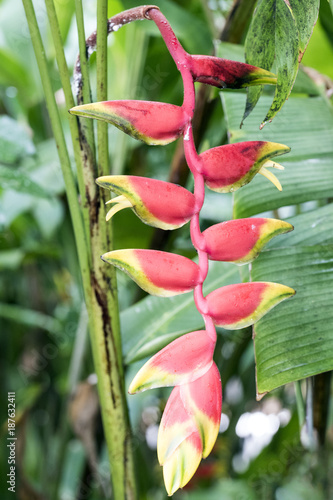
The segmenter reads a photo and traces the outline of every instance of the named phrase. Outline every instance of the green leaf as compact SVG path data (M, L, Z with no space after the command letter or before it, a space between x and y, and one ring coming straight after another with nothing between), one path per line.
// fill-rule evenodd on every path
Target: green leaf
M153 354L181 335L203 327L203 320L195 306L192 292L177 297L163 298L149 296L124 311L121 315L121 327L123 338L125 361L128 364ZM210 271L205 284L205 294L219 287L229 284L240 282L239 272L235 264L212 262L210 266Z
M13 249L5 250L0 251L0 270L18 270L20 267L23 259L25 255L25 253L22 249L18 248ZM0 317L1 315L1 304L0 306Z
M258 140L277 142L291 147L291 152L281 158L280 162L286 170L276 173L284 189L280 192L262 176L257 175L252 182L245 186L234 194L234 218L254 215L265 211L312 200L319 200L331 196L333 185L332 163L333 155L333 115L332 110L325 99L321 97L308 98L292 97L286 102L284 113L278 116L272 125L258 133L254 128L258 118L269 101L269 96L263 96L255 111L241 130L238 127L238 122L245 97L231 93L223 93L222 100L227 118L229 136L232 143L241 141Z
M281 304L268 315L263 318L256 324L254 341L255 349L257 377L257 389L258 397L282 385L333 369L333 333L332 329L333 313L332 307L333 295L333 245L323 245L305 246L267 250L253 263L252 278L256 282L264 280L282 283L292 287L296 290L296 295L291 299Z
M27 193L33 196L44 198L48 198L49 194L39 185L30 179L30 177L20 170L5 166L0 164L0 181L2 189L11 189L18 192Z
M0 158L2 163L13 164L26 155L32 155L35 151L34 145L28 134L27 129L18 122L5 115L0 117Z
M5 51L3 48L0 48L0 84L7 86L13 86L18 87L24 89L28 85L29 81L28 74L24 67L21 63L16 57L16 56L9 52L8 47Z
M311 36L318 17L320 4L320 0L284 0L289 3L295 19L298 31L299 37L299 55L298 59L300 63L307 46Z
M333 204L331 204L318 208L312 211L289 218L288 217L288 222L294 226L294 231L287 234L279 235L279 237L274 239L269 242L266 248L280 248L282 247L302 245L304 246L322 244L333 244Z
M246 62L270 70L275 58L277 77L277 84L273 101L261 127L267 122L272 120L281 108L291 92L297 74L298 66L309 40L319 12L319 0L264 0L260 0L255 11L247 36L245 46ZM249 115L256 105L261 93L261 87L249 90L243 120Z
M29 327L40 328L46 330L54 335L58 335L63 331L63 327L60 321L53 317L31 309L27 309L13 304L0 303L0 317L9 320L23 324ZM5 252L1 252L2 255Z

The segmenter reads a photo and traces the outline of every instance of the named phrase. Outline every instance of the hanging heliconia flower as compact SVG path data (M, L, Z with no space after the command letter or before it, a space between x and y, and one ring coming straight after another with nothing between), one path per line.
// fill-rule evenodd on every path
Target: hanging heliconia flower
M217 224L201 232L199 218L205 195L205 184L211 189L222 193L236 190L250 182L258 172L271 180L278 189L282 189L280 182L267 168L284 168L270 159L288 152L289 147L273 142L255 141L244 142L215 147L198 155L193 138L192 121L195 104L194 82L201 82L223 88L243 88L251 85L276 84L276 76L267 71L250 65L209 56L190 55L183 49L164 16L156 6L145 6L145 16L155 22L181 74L184 85L184 100L182 106L156 102L138 101L111 101L78 106L70 110L73 114L107 121L133 137L151 145L164 145L183 135L186 160L194 178L194 194L179 186L158 180L123 175L99 177L96 183L118 195L107 203L112 206L107 214L107 220L123 208L131 208L144 223L163 229L176 229L190 221L191 240L199 255L198 264L182 256L159 251L135 249L115 250L104 254L101 259L127 273L142 289L153 295L170 296L193 291L196 307L203 317L204 329L188 333L173 341L147 361L134 378L128 390L131 394L156 387L174 386L165 408L160 425L157 447L158 459L163 468L164 481L169 496L187 484L203 459L211 452L219 432L222 404L221 381L219 372L213 358L216 341L215 325L234 330L252 325L283 300L292 296L296 291L285 285L267 282L253 282L228 285L213 291L204 297L202 287L208 271L208 260L226 261L241 264L251 262L272 237L293 230L289 223L274 219L260 218L233 220Z
M189 65L194 81L212 85L221 88L237 89L255 85L272 84L276 84L277 80L276 76L268 71L251 65L211 56L193 55L190 58Z
M142 221L151 226L169 230L179 228L188 222L194 215L196 208L196 204L194 195L183 187L168 182L152 179L148 179L143 177L119 175L120 176L107 176L101 177L96 180L97 184L119 195L106 203L113 205L107 214L107 221L117 212L125 208L131 208Z
M156 387L171 386L187 383L195 380L203 375L211 366L213 362L213 356L215 344L204 331L195 331L182 336L171 343L160 351L147 362L139 371L130 385L129 390L131 394Z
M87 104L75 107L69 111L73 114L98 119L112 124L134 138L142 141L150 145L165 145L175 140L182 134L187 118L182 107L170 104L157 102L126 100L109 101Z
M249 183L258 172L268 178L280 190L282 190L281 184L271 171L266 170L269 167L284 169L279 164L271 161L270 158L289 152L290 148L283 145L270 142L254 141L248 141L216 147L208 150L200 154L200 158L202 166L201 171L206 184L211 190L223 193L226 192L234 191Z
M171 296L188 292L195 288L200 282L200 270L199 266L189 259L183 256L160 251L136 249L129 249L125 250L117 250L106 253L101 257L104 261L109 263L124 271L144 290L152 295L165 296Z
M210 453L216 441L219 431L222 406L222 395L220 374L215 363L213 363L203 376L191 382L175 387L170 396L163 414L158 435L157 450L159 463L163 466L163 472L165 484L168 494L172 495L176 490L186 485L193 475L198 467L202 458L206 458Z
M218 261L231 262L239 264L243 264L251 262L256 258L262 249L274 236L292 231L294 226L284 221L276 219L260 218L248 218L227 221L211 226L202 233L205 241L205 250L210 260Z
M280 302L295 294L294 290L287 286L275 283L263 282L251 282L225 286L210 293L207 298L209 314L215 325L232 330L244 328L252 325L271 309Z

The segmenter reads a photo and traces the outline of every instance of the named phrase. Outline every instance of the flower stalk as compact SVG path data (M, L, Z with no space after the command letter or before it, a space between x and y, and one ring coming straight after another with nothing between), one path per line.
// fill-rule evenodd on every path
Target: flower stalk
M165 229L173 229L190 221L190 232L192 243L198 254L198 265L180 256L149 250L122 250L108 252L102 256L103 260L127 272L137 284L150 293L165 296L193 291L195 305L202 317L206 329L187 334L165 347L143 366L130 385L129 392L134 393L155 387L174 386L163 415L158 438L158 458L162 466L167 491L170 496L190 480L200 463L210 452L218 435L222 401L220 374L213 360L216 337L215 325L236 330L255 323L274 306L295 293L290 287L276 283L256 282L225 286L204 297L203 284L208 274L209 260L231 261L240 264L251 262L258 254L265 243L275 235L293 229L289 224L269 219L260 219L222 223L203 232L200 228L200 214L205 198L205 186L222 193L236 190L251 181L257 173L263 174L280 189L280 182L266 167L282 168L270 159L289 151L288 147L280 144L257 141L220 146L198 154L193 137L192 124L195 105L195 81L223 88L242 88L251 85L276 84L276 75L252 66L209 56L192 56L183 49L167 20L158 8L148 5L143 16L155 22L182 77L184 89L183 106L145 101L105 101L72 108L70 113L109 122L130 135L150 145L163 145L183 136L185 158L194 179L194 193L185 194L186 190L166 183L129 176L103 176L96 179L99 185L115 192L118 196L109 202L115 206L107 213L107 220L121 209L129 207L147 224ZM168 193L164 204L162 192ZM173 201L172 207L167 206L169 200Z

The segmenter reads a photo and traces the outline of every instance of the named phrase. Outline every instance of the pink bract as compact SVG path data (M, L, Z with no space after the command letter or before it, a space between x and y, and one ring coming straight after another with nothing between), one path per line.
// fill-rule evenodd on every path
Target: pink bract
M133 137L151 145L165 145L175 140L182 134L185 123L188 119L182 107L165 103L149 101L121 100L117 101L105 101L78 106L71 109L70 112L77 115L97 119L111 123Z
M276 75L255 66L243 63L220 58L212 56L196 55L192 55L190 61L190 67L194 80L203 83L215 86L221 88L231 88L235 89L261 84L276 84Z

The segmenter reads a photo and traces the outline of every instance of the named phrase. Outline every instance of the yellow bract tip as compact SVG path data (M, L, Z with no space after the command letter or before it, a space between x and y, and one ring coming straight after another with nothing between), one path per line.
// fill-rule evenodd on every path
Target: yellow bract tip
M268 170L263 166L259 171L259 173L266 177L269 180L276 186L279 191L282 191L282 187L281 184L277 178L272 172Z

